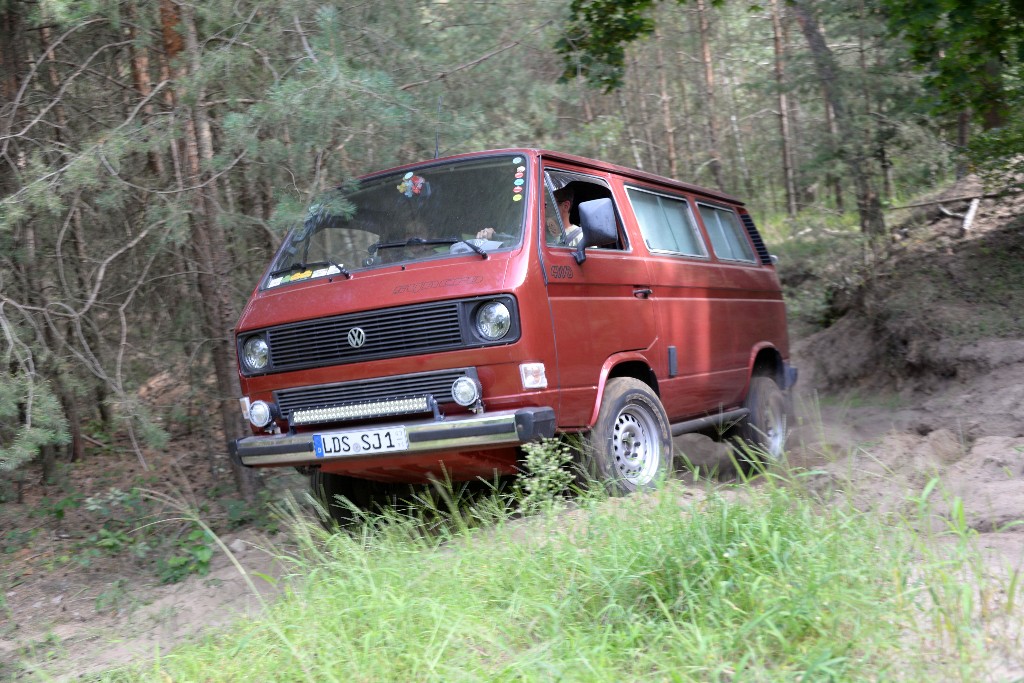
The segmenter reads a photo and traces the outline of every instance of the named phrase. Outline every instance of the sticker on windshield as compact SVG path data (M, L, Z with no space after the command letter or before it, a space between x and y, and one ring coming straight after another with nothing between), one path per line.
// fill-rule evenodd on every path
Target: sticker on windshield
M410 171L403 176L403 182L397 186L397 190L410 198L417 195L429 196L429 185L423 177L415 175Z
M526 167L520 163L524 160L520 157L515 157L512 162L517 165L515 169L513 184L513 190L512 201L517 202L522 201L525 183Z

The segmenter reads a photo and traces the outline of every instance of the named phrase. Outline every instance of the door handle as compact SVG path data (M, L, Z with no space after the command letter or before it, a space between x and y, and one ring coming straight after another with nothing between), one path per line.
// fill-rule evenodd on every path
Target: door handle
M633 294L636 298L641 299L647 299L653 294L652 289L648 288L635 288Z

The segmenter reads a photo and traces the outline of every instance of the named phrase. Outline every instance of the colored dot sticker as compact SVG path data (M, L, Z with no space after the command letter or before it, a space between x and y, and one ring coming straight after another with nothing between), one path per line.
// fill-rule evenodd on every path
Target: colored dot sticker
M520 193L524 190L523 189L522 187L515 187L512 191L516 193Z
M514 177L518 179L518 178L522 178L524 177L524 173L519 172L521 173L516 173Z
M522 200L523 196L524 195L519 194L515 194L512 199L517 202Z
M514 185L519 186L523 185L525 181L521 179L518 179L514 181Z
M522 162L522 158L520 157L516 157L513 159L513 163L515 164L519 164Z
M526 170L525 166L520 166L516 168L516 170L518 173L522 173Z
M411 172L407 172L403 177L403 179L408 180L412 178L414 174L410 171Z

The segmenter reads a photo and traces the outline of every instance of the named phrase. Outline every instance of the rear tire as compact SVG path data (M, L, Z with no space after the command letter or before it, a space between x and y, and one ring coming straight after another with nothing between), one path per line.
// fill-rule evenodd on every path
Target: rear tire
M788 409L785 395L773 379L766 376L756 376L751 379L749 391L744 405L750 412L740 423L735 430L738 443L737 453L739 461L759 468L778 461L783 457L788 433Z
M649 386L634 378L621 377L608 380L596 422L587 437L585 447L589 468L605 485L612 495L626 495L635 491L652 488L672 471L672 441L669 421L661 401Z

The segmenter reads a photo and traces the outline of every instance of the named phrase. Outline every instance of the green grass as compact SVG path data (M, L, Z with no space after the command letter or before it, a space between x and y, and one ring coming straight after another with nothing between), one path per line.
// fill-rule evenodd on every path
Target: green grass
M671 484L653 494L617 500L582 499L577 513L551 512L527 520L515 519L501 504L428 520L395 514L374 518L359 530L328 535L306 522L294 523L298 549L286 557L292 569L285 594L258 619L163 655L142 669L108 672L101 680L242 681L774 681L971 680L980 635L962 586L971 566L963 559L924 555L911 531L841 507L822 508L796 486L744 486L694 502Z

